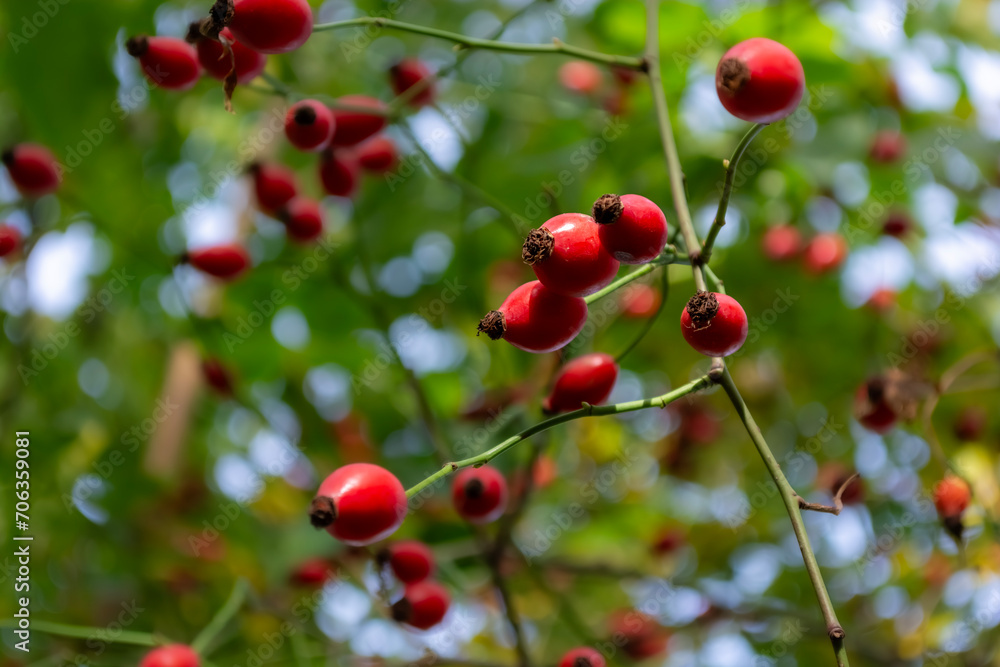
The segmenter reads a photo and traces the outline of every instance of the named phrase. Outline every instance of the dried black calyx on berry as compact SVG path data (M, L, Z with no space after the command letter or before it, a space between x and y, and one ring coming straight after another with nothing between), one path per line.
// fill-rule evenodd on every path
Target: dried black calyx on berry
M296 109L293 117L295 122L300 125L311 125L315 122L317 117L315 109L308 105L303 105Z
M581 656L576 658L573 664L573 667L592 667L592 663L590 659L586 657Z
M530 231L522 247L522 259L527 265L532 265L547 258L552 254L555 242L554 237L551 232L543 228L538 228Z
M597 223L602 224L612 224L616 222L623 212L624 208L621 197L615 194L605 194L596 201L593 207L593 216Z
M962 521L961 514L957 514L952 516L944 517L943 522L944 526L949 533L954 537L956 541L961 541L964 530L964 526Z
M8 148L3 150L0 154L0 161L7 165L13 164L15 160L14 148Z
M477 327L477 337L479 333L486 333L491 340L497 340L503 337L507 328L504 315L500 311L494 310L487 313L480 321Z
M480 479L474 478L467 482L464 487L464 491L467 498L472 499L477 499L481 497L485 491L485 487L483 483Z
M203 36L219 42L219 34L223 29L229 25L235 12L234 5L234 0L216 0L209 12L209 16L199 22L199 27L200 31Z
M309 512L311 524L316 528L325 528L333 524L337 516L335 504L331 498L324 496L317 496L311 503Z
M717 86L723 88L734 94L738 93L751 79L751 73L745 62L737 58L727 58L721 62L717 72Z
M719 301L713 293L705 291L699 291L689 300L686 306L686 310L690 318L695 330L699 330L704 329L710 326L712 320L718 312L719 308Z
M412 616L412 605L407 598L403 597L391 606L391 613L394 620L398 622L406 622Z
M125 44L126 51L132 56L138 58L144 55L149 50L148 37L144 35L138 35L128 39Z

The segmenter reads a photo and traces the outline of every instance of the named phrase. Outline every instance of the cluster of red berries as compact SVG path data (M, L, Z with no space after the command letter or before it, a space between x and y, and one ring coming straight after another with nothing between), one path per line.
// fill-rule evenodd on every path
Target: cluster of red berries
M54 156L48 148L34 143L22 143L7 149L0 154L0 158L12 182L23 197L33 199L53 193L58 189L61 180L59 166ZM22 248L23 240L21 232L14 226L0 222L0 258L7 258Z
M762 250L766 258L776 262L787 262L800 257L807 272L813 275L822 275L833 271L842 265L848 254L848 244L842 235L833 232L817 234L805 243L801 233L795 226L787 224L771 226L762 237Z
M450 597L445 588L431 578L435 568L432 552L428 546L422 542L410 540L392 543L380 551L377 558L380 565L389 567L395 576L404 586L403 596L392 605L392 615L395 620L415 628L426 630L440 623L447 612L450 602Z
M620 263L641 264L654 260L667 244L668 230L666 218L657 205L643 196L607 194L598 199L593 208L593 215L570 213L557 215L529 233L522 249L522 260L532 267L537 279L516 288L498 308L485 316L477 328L494 340L502 338L519 349L535 353L551 352L565 346L581 331L587 319L587 305L583 298L604 288L615 279Z
M639 75L637 70L621 67L612 67L612 85L609 89L605 82L605 75L602 69L588 61L570 61L560 67L558 73L559 81L564 88L572 93L590 98L599 98L604 109L610 114L620 115L626 112L629 104L629 92Z

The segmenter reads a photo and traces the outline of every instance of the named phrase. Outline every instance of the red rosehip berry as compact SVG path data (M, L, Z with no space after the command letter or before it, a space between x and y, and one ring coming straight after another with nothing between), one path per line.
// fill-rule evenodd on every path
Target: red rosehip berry
M268 54L284 53L295 50L304 44L312 33L313 25L312 11L307 0L235 0L234 13L228 26L237 40L256 51Z
M802 239L801 234L797 228L791 225L782 224L770 227L765 233L762 239L762 249L764 254L769 260L777 262L787 261L797 256L802 251Z
M889 130L878 131L873 140L870 149L870 156L873 161L885 164L895 162L902 158L906 150L906 141L904 135L898 132Z
M803 259L807 271L815 275L820 275L834 270L842 264L848 253L847 243L843 237L835 233L823 233L815 236L806 246Z
M172 37L151 37L140 35L130 38L126 43L126 50L132 56L137 58L146 77L154 84L164 89L181 91L189 89L195 85L201 73L197 53L194 47L181 39Z
M407 501L404 488L398 479L386 469L370 463L352 463L337 469L322 482L310 508L310 519L313 526L326 529L332 536L349 545L356 546L365 546L385 538L397 530L402 523L407 510Z
M331 195L343 197L352 197L355 193L359 183L360 167L356 156L352 150L339 149L335 150L328 150L322 153L319 165L319 174L324 190Z
M884 222L882 230L883 234L897 238L903 238L912 230L913 225L908 216L898 211L890 213Z
M579 647L570 650L564 654L559 663L558 667L606 667L606 662L603 656L599 652L592 648L588 647Z
M172 644L156 648L146 654L140 663L139 667L199 667L200 661L198 654L189 646L177 644Z
M372 173L386 173L395 168L398 160L396 144L386 136L375 136L359 144L355 149L355 154L361 168Z
M669 233L666 218L661 209L652 201L642 196L629 194L624 195L606 194L597 200L593 208L594 219L599 225L598 231L600 240L604 247L618 261L628 264L643 264L656 258L663 250L667 242Z
M222 280L232 280L236 278L246 270L250 263L250 258L245 248L237 243L223 244L190 251L187 255L188 262L197 269Z
M963 479L949 474L936 484L933 493L934 504L940 516L944 519L961 516L970 503L971 495L969 486Z
M400 95L416 85L421 84L422 89L409 99L408 103L413 106L425 106L433 103L435 95L433 80L425 84L421 83L434 75L424 63L416 59L406 58L390 68L390 79L393 90L396 95Z
M21 246L22 238L20 231L15 227L5 224L0 224L0 258L6 257L17 250Z
M502 515L506 508L508 496L508 488L506 480L500 471L488 465L484 465L478 468L465 468L456 475L452 489L452 499L456 510L465 520L475 524L484 524L494 521Z
M883 434L889 432L898 419L896 413L886 400L885 393L885 382L880 378L871 378L856 391L854 399L854 412L857 419L864 427L876 433Z
M219 394L227 397L233 395L233 383L231 375L222 363L218 359L210 358L202 361L202 369L203 375L208 385Z
M625 640L622 649L632 660L640 660L660 654L666 650L668 636L664 628L644 613L634 610L616 612L611 619L612 636L619 635Z
M49 149L41 145L30 143L22 143L5 150L0 158L7 169L12 181L22 195L35 198L54 192L59 186L61 178L58 163Z
M253 163L248 170L253 179L256 196L259 208L267 213L275 213L297 195L298 189L294 173L289 169L281 165Z
M605 401L613 388L618 374L618 366L613 357L604 353L590 353L573 359L563 366L556 377L552 392L542 401L545 412L554 413L576 410L582 407L583 401L594 406Z
M299 586L310 587L321 587L336 574L335 567L327 560L319 557L306 560L299 564L292 572L289 578L292 583Z
M301 243L307 243L315 240L322 234L324 223L324 217L322 209L319 203L312 199L300 196L289 201L278 214L278 217L285 225L288 236L295 241Z
M442 621L450 605L450 598L446 590L437 582L426 580L405 586L403 597L391 606L393 618L397 621L418 629L426 630L436 625Z
M564 88L573 93L588 95L597 92L603 84L603 73L595 64L584 61L570 61L561 66L559 70L559 79Z
M724 294L701 291L697 293L690 299L681 315L681 328L684 339L697 351L707 356L720 357L728 356L740 349L748 336L748 320L745 311L735 299Z
M336 147L351 146L359 143L381 131L386 126L386 105L377 99L361 95L350 95L339 98L338 102L354 108L334 108L335 128L332 145ZM354 109L371 109L374 113Z
M650 317L658 310L662 302L662 295L658 289L644 284L639 283L631 286L622 292L621 303L624 317L638 319Z
M716 89L722 105L734 116L752 123L771 123L787 117L796 109L804 93L804 73L801 63L794 53L782 44L766 38L752 38L735 45L722 58L716 71Z
M522 260L531 266L539 281L551 290L567 296L582 297L598 291L613 281L619 268L619 263L602 245L598 226L592 217L582 214L568 213L558 215L545 222L541 227L530 232L522 248Z
M221 42L201 35L199 22L190 24L187 41L195 45L198 61L202 68L212 77L218 80L224 80L231 73L234 59L238 83L246 83L260 75L266 67L267 56L252 49L235 39L231 31L227 27L220 31L219 36L229 42L233 57L227 56Z
M395 542L386 547L379 553L378 560L383 564L387 563L398 580L405 584L413 584L429 578L435 569L433 554L427 545L418 541L411 540Z
M957 438L961 441L974 441L980 438L985 430L988 420L988 416L986 410L980 406L966 406L960 412L956 418L954 425L954 432Z
M334 134L335 122L333 113L326 105L316 100L308 99L297 102L289 108L285 120L285 133L291 144L302 151L319 151L325 149L329 144Z
M493 340L503 339L517 348L528 352L539 353L552 352L565 346L583 329L587 318L587 305L583 298L565 296L548 289L538 281L531 281L515 289L500 306L498 310L491 311L479 322L478 331L486 334Z

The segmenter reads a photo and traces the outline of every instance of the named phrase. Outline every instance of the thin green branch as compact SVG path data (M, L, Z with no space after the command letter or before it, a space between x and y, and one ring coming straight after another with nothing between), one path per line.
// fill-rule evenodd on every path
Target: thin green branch
M31 625L32 629L48 634L86 640L95 640L107 643L117 643L142 646L155 646L168 643L166 638L147 633L132 631L117 631L113 633L106 628L100 628L85 626L79 626L47 621L32 620ZM16 622L6 621L0 625L4 627L16 627Z
M707 264L702 267L705 273L707 280L711 282L715 289L714 291L721 294L726 294L724 282L720 277L715 274L716 273Z
M664 309L669 293L669 279L668 272L666 269L661 272L661 299L655 312L648 318L640 332L626 348L616 356L615 360L619 365L624 357L634 349L644 338L653 327Z
M191 643L191 648L199 654L204 654L207 647L239 610L242 605L249 590L249 585L246 579L238 578L235 583L228 599Z
M663 87L659 58L659 0L647 0L647 22L645 58L646 70L650 85L663 148L666 158L673 201L678 220L680 231L692 262L692 269L697 290L705 290L706 286L698 255L700 246L691 217L686 198L684 178L670 119L669 110Z
M726 161L726 172L723 192L721 196L717 213L713 223L704 242L701 253L701 261L703 265L708 265L716 238L724 225L727 210L733 188L733 182L739 161L749 145L758 134L765 128L768 124L755 124L744 136L734 152L730 160Z
M371 25L377 28L388 28L432 37L452 42L465 48L490 50L523 55L540 54L563 54L605 65L622 67L638 70L643 70L643 62L640 58L605 54L573 46L554 38L553 44L536 44L510 43L472 37L439 29L378 17L367 16L348 20L315 25L312 32L329 31Z
M602 406L586 405L578 410L558 415L538 423L505 440L492 448L478 455L458 461L448 463L441 469L407 490L407 498L411 498L426 488L432 486L439 480L460 469L472 466L478 467L487 463L517 444L538 433L560 424L585 417L617 414L655 407L662 407L682 397L712 385L712 380L706 375L663 395L650 398Z
M660 266L687 263L687 257L679 252L673 246L669 246L657 258L628 274L619 278L597 292L587 296L585 300L588 305L655 270Z
M727 369L723 366L719 382L729 397L777 487L788 514L803 557L807 572L819 602L836 657L838 667L850 667L844 643L845 632L840 624L809 540L801 513L797 494L785 477L779 463L774 456Z

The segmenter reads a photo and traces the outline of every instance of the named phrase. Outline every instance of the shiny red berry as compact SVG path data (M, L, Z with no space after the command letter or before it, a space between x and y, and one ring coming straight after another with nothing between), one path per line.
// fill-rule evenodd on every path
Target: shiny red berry
M571 92L586 95L596 93L603 85L603 73L595 64L584 61L570 61L561 66L559 70L559 80L563 87Z
M552 352L565 346L583 329L587 318L587 305L583 298L565 296L548 289L538 281L533 281L517 287L501 305L498 310L490 311L479 323L478 330L486 334L493 340L503 339L521 350L536 353Z
M172 90L187 90L194 86L200 76L201 70L196 50L192 45L179 38L169 37L149 37L141 35L130 38L126 43L126 48L129 54L137 58L146 77L153 83L162 88Z
M426 544L413 540L395 542L387 546L379 555L380 562L387 563L398 580L405 584L413 584L424 580L431 576L434 570L434 561L432 552Z
M284 223L289 237L298 243L307 243L315 240L322 234L324 223L324 217L322 209L318 201L301 196L290 200L278 213L278 218Z
M200 661L198 654L189 646L177 644L159 646L146 654L140 662L139 667L199 667Z
M876 433L883 434L891 430L897 419L897 415L885 398L885 384L881 378L872 378L857 389L854 399L854 413L859 422L866 428Z
M668 231L667 220L661 209L652 201L642 196L629 194L624 195L606 194L596 201L593 208L594 219L599 225L599 238L605 249L618 261L628 264L641 264L651 261L661 253L668 240Z
M488 465L484 465L478 468L465 468L456 475L452 489L452 500L458 514L471 523L480 524L492 522L501 516L506 508L508 496L508 488L506 480L500 471Z
M541 227L530 232L522 248L522 260L531 266L540 282L551 290L567 296L582 297L594 293L613 281L619 268L619 262L604 248L599 235L599 227L592 217L582 214L569 213L558 215L545 222Z
M939 514L942 518L958 517L963 513L970 503L971 495L970 489L967 483L959 477L949 474L936 484L933 493L934 504Z
M365 546L385 538L397 530L402 523L407 511L407 502L404 488L398 479L386 469L370 463L352 463L337 469L322 482L310 508L310 519L314 527L325 528L332 536L349 545L356 546Z
M30 143L22 143L5 150L0 158L7 169L11 179L21 194L27 197L37 198L56 191L59 186L61 178L59 165L49 149L41 145Z
M588 647L579 647L570 650L563 655L557 667L606 667L606 662L603 656L599 652L592 648Z
M884 130L877 133L872 142L870 149L870 157L875 162L886 164L895 162L902 158L906 150L906 141L904 135L900 132L889 130Z
M335 130L332 142L332 146L353 146L376 134L386 126L386 105L377 99L361 95L348 95L339 98L338 103L354 108L334 108ZM366 113L363 109L371 109L376 113Z
M285 120L285 133L291 144L302 151L319 151L325 149L329 144L334 134L335 122L333 112L324 104L316 100L308 99L297 102L289 108Z
M229 42L233 56L227 56L221 42L202 36L199 29L200 24L197 22L190 25L187 40L195 45L198 60L202 68L213 78L223 81L231 72L234 58L238 83L246 83L260 75L265 69L267 62L267 56L252 49L235 39L231 31L227 27L220 31L220 36Z
M222 244L190 251L187 256L189 263L197 269L222 280L234 280L248 268L250 263L250 258L246 250L242 245L232 243L230 244Z
M313 23L312 11L307 0L235 0L233 17L228 26L237 40L256 51L268 54L284 53L295 50L304 44L312 33Z
M806 270L815 275L820 275L834 270L842 264L848 253L847 243L843 237L835 233L826 233L815 236L806 246L803 258Z
M396 144L386 136L377 135L363 142L355 148L355 154L362 169L375 173L385 173L394 169L398 161Z
M442 621L450 605L450 598L446 590L439 584L429 579L405 586L403 597L391 606L393 618L397 621L418 629L426 630L436 625Z
M802 251L802 236L798 229L791 225L781 224L769 228L765 233L762 239L762 249L765 256L771 261L782 262L792 259Z
M309 559L299 564L292 572L289 578L292 583L299 586L310 587L321 587L336 574L335 567L327 560L319 557Z
M17 250L21 245L22 239L20 231L15 227L5 224L0 224L0 258L6 257Z
M206 382L216 392L223 396L231 396L233 393L233 383L231 375L222 363L218 359L210 358L202 361L202 371Z
M771 123L785 118L796 109L804 93L804 73L801 63L794 53L782 44L766 38L753 38L735 45L722 58L716 71L716 87L721 104L734 116L753 123Z
M728 295L708 292L698 292L691 298L682 312L681 319L682 336L697 351L708 356L723 357L735 353L744 343L748 334L748 321L746 313L737 301Z
M349 149L326 150L321 156L319 166L319 175L324 190L329 194L342 197L352 197L355 193L359 184L360 176L360 166L353 150Z
M390 79L393 90L396 95L401 95L408 90L433 76L432 72L424 63L416 59L408 58L402 60L390 69ZM425 106L433 103L435 95L434 85L432 81L422 85L422 89L407 101L411 106Z
M582 407L583 401L594 406L605 401L613 388L618 374L618 366L613 357L604 353L590 353L573 359L563 366L556 377L551 393L543 400L543 407L546 412L555 413L576 410Z
M289 169L281 165L255 163L250 166L249 171L253 179L258 206L265 212L274 214L297 195L298 189L294 173Z

